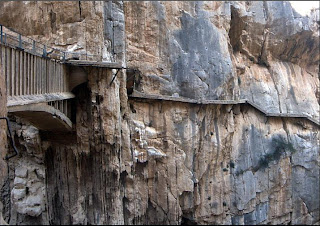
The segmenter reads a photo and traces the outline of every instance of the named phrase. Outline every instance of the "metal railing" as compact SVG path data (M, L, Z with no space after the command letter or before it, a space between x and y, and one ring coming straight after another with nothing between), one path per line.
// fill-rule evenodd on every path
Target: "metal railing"
M31 38L23 36L19 33L0 24L0 44L8 46L12 48L23 50L32 54L46 58L49 58L61 61L63 62L69 60L81 60L103 62L103 56L101 55L92 54L77 52L73 52L65 51L56 48L50 47L35 40Z
M68 92L68 80L65 66L59 62L41 57L30 53L6 46L1 46L1 54L3 70L6 80L6 90L8 96L18 96L33 95Z
M52 101L47 103L48 105L53 107L58 110L70 119L71 117L71 104L69 99L65 99L65 100Z

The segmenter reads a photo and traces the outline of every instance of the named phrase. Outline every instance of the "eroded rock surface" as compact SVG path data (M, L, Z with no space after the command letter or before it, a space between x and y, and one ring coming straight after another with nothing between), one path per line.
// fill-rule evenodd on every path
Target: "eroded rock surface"
M44 162L45 145L41 141L38 129L30 125L26 122L18 119L13 124L13 118L11 118L12 124L11 124L16 140L19 141L17 148L21 151L19 155L7 161L9 169L9 176L7 184L2 188L2 197L5 203L11 206L6 208L5 215L5 220L10 224L41 224L47 221L47 210L46 185L46 169Z
M148 140L157 145L156 148L164 152L167 156L158 160L149 160L147 165L140 165L144 168L140 175L133 175L132 184L138 184L140 180L145 181L149 184L145 192L135 192L135 196L143 196L139 199L150 199L154 209L163 213L154 217L152 222L172 223L177 216L172 214L174 210L190 220L203 224L228 224L289 223L292 219L292 208L302 208L305 202L309 202L309 206L318 209L319 195L314 195L312 203L305 194L319 188L318 184L319 171L315 170L308 171L306 165L302 166L296 161L300 159L308 165L316 168L319 151L317 144L319 138L318 132L295 125L295 121L276 119L268 120L253 109L243 106L239 114L234 114L231 107L210 106L204 107L185 104L173 105L155 102L150 104L142 103L134 103L135 112L133 116L134 120L139 120L141 125L151 125L159 135ZM315 223L318 219L307 216L297 216L295 223L304 222ZM309 190L306 186L301 177L309 178ZM281 148L285 149L280 156L272 157ZM134 212L144 219L140 209ZM312 211L311 217L317 215L317 211ZM264 162L267 155L271 159ZM150 216L147 208L146 215ZM134 192L134 185L130 188ZM158 189L160 186L166 190ZM180 205L176 207L178 200Z
M289 2L188 2L183 3L175 2L136 2L126 4L127 58L128 66L137 66L142 72L143 78L140 84L140 90L147 93L158 93L168 95L175 95L197 99L249 99L256 103L268 112L297 113L304 113L315 118L319 117L319 91L318 67L319 57L319 42L317 18L311 17L302 17L292 9ZM309 94L307 100L305 94L306 88Z
M8 148L6 130L7 132L7 128L6 121L4 120L0 120L0 188L1 188L5 185L7 178L7 171L8 173L7 165L4 159L7 153ZM0 59L0 60L0 107L1 105L0 112L0 117L7 117L6 98L5 75L3 72L2 61L2 59ZM2 200L0 200L0 224L6 224L6 223L3 219L2 213L4 209ZM4 51L1 47L0 51Z
M267 117L249 104L193 104L170 101L142 100L127 96L125 69L110 83L117 70L82 67L88 82L76 87L72 120L75 126L71 133L53 133L41 131L19 118L11 118L16 142L21 154L9 162L9 167L1 160L0 180L4 219L11 224L266 224L319 224L320 199L319 176L319 126L303 118ZM269 113L282 113L305 114L319 120L319 18L315 9L310 17L302 17L292 9L288 2L143 2L11 2L1 3L0 23L49 45L66 50L97 55L106 61L116 61L129 68L138 69L134 88L143 93L208 100L231 100L248 99ZM3 128L0 134L1 157L9 148ZM0 104L5 105L4 77L0 75ZM0 108L0 113L6 114L6 108Z

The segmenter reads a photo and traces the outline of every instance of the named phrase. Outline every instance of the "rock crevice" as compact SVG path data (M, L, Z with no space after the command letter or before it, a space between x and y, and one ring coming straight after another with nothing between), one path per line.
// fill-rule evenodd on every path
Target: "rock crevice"
M16 143L21 154L7 163L0 159L0 187L3 218L10 224L280 224L318 224L320 219L319 174L319 126L309 120L291 117L277 117L286 114L304 114L318 121L319 111L319 54L318 17L313 14L309 18L298 15L287 2L111 2L0 2L0 23L52 46L76 52L99 55L105 61L119 62L125 68L118 71L105 68L82 66L87 81L74 89L73 116L74 130L67 133L54 133L40 130L18 117L10 116ZM9 151L4 126L0 120L0 156ZM5 77L0 63L0 106L6 106ZM130 79L132 74L136 75L130 87L126 87ZM7 108L0 108L0 114L7 115ZM244 99L250 104L235 104ZM140 98L133 95L140 91Z

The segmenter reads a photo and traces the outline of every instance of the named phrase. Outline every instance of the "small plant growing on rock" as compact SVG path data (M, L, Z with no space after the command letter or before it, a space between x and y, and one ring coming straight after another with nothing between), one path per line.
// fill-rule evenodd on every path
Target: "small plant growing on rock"
M236 176L240 176L239 175L244 173L244 170L240 169L240 170L236 172Z
M281 135L280 137L274 138L273 137L272 142L274 145L275 150L281 153L285 152L286 151L290 151L288 152L294 153L296 151L293 146L291 142L286 142L286 141Z
M267 168L270 162L275 160L279 160L283 154L287 151L291 152L289 153L293 153L297 150L293 147L293 144L289 142L286 142L286 141L283 136L278 136L280 137L276 137L272 138L273 153L268 153L262 157L261 157L259 161L259 167L258 165L257 170L260 168Z
M264 168L268 167L269 162L266 158L262 157L259 161L259 168Z

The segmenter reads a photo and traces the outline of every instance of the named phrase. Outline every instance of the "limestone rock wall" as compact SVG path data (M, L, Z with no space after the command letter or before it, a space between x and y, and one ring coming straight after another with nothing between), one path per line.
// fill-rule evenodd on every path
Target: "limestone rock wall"
M44 164L45 144L41 142L39 131L38 129L28 124L28 122L22 121L18 118L12 123L12 130L13 130L18 149L20 152L19 156L13 158L8 161L9 173L8 184L3 189L3 199L6 203L5 220L10 224L42 224L47 221L48 216L47 216L46 181L46 168Z
M109 84L114 74L110 69L93 69L87 68L89 82L77 87L74 91L76 95L76 127L74 132L66 133L55 133L40 131L19 118L11 118L15 139L21 154L9 161L9 176L5 178L9 181L2 191L2 200L7 204L4 211L5 219L9 224L122 224L124 221L121 207L123 198L120 178L121 170L122 140L121 131L123 114L120 110L120 105L124 97L122 93L126 93L123 74L117 76L111 87L105 89L105 84Z
M302 17L292 9L289 2L128 2L125 7L127 48L127 63L129 67L138 67L141 71L143 78L138 88L143 92L187 97L198 99L235 99L244 98L249 99L269 112L296 113L305 113L315 118L319 117L319 80L317 75L319 71L318 65L319 59L319 42L317 18ZM307 89L308 98L304 95Z
M54 46L68 50L88 52L89 53L101 53L103 44L103 19L102 21L103 5L101 2L64 2L60 3L50 2L39 2L26 1L22 2L1 2L1 13L0 20L3 25L13 28L18 32L31 37L37 40L40 40L49 46Z
M236 3L231 6L231 28L229 32L230 42L233 47L235 66L237 70L238 82L241 92L241 97L249 99L271 112L294 113L303 113L318 119L319 113L319 80L317 76L319 69L317 65L319 61L319 37L317 34L318 26L315 27L316 19L312 21L306 17L302 17L293 10L288 2L249 2L245 6ZM307 99L305 93L308 92Z
M84 54L88 54L88 60L122 61L124 57L124 47L123 43L124 29L123 7L121 2L85 1L76 1L72 2L64 1L61 2L47 1L38 2L34 1L24 1L20 2L0 2L0 24L13 29L18 32L42 43L68 52L72 52ZM93 58L89 55L97 55Z
M166 101L144 101L127 96L125 69L119 73L110 87L110 82L116 70L84 67L83 71L88 75L88 82L75 89L75 127L72 133L53 133L40 131L19 118L13 118L15 139L21 154L7 163L1 161L1 200L4 204L4 219L11 224L257 224L319 224L320 199L319 194L319 127L309 121L298 118L267 117L249 105L203 105ZM136 87L140 92L209 100L216 99L250 99L268 112L293 113L305 113L319 120L319 87L318 68L319 28L315 14L309 18L301 17L285 2L116 2L12 2L0 3L0 23L53 46L68 50L101 55L103 59L121 62L123 66L138 69L139 74ZM0 130L0 148L9 149L5 143L6 134ZM0 92L4 91L4 78L0 77ZM1 96L0 103L5 103L5 97ZM1 107L0 112L6 113L6 109Z
M169 95L178 95L191 98L196 98L216 99L220 98L231 99L235 95L233 90L234 86L234 72L231 58L228 48L228 33L225 27L230 26L228 22L228 17L230 17L230 3L218 2L205 3L203 2L153 2L139 2L125 3L126 28L127 44L127 62L130 67L138 66L144 77L142 81L140 89L145 92L152 93L159 93ZM225 15L220 17L221 14Z
M7 178L8 168L7 170L7 165L4 159L6 155L8 150L7 145L7 128L6 121L4 120L0 120L0 188L1 188L5 185ZM6 96L5 77L3 69L2 64L3 59L0 59L0 107L1 105L0 112L0 117L6 117L7 115L6 100ZM5 223L2 216L3 206L2 200L0 200L0 224L5 224ZM2 51L2 48L0 48L0 51Z
M91 70L89 73L89 83L79 89L78 94L77 134L75 141L69 143L53 142L46 153L46 162L49 182L47 186L50 222L52 224L123 224L124 220L121 207L122 203L121 176L120 166L121 162L121 123L122 116L120 109L121 95L119 95L121 88L117 78L111 87L106 89L105 85L110 83L112 76L111 71L105 70Z
M130 124L133 157L135 157L135 172L129 171L125 186L125 196L128 200L126 207L129 214L129 223L152 223L175 224L185 220L202 224L256 224L260 223L285 224L291 223L296 224L313 224L319 221L319 197L318 193L319 173L319 149L317 145L319 138L317 130L307 123L303 126L299 125L296 120L282 119L268 119L250 107L242 106L238 109L228 106L201 106L186 104L176 104L163 102L141 103L130 101L133 106L134 112L131 117L135 120Z

